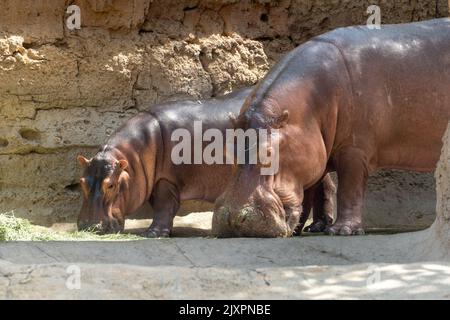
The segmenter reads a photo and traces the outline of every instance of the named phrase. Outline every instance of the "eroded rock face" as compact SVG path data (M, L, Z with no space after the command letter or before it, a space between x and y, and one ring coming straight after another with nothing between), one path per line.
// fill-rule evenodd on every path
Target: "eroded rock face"
M450 123L446 133L443 139L444 145L442 151L441 157L435 175L437 186L437 203L436 207L437 213L437 222L450 228ZM449 239L450 237L450 233L448 233Z
M435 173L436 183L437 202L436 205L436 219L432 226L425 235L425 244L426 252L424 252L426 256L438 259L445 258L450 258L450 122L446 133L443 138L444 145L443 146L441 156Z
M79 207L77 184L79 173L74 157L79 153L93 154L98 145L127 118L154 103L184 98L203 98L226 93L240 87L256 83L281 55L313 36L340 26L366 23L366 9L371 1L359 1L219 0L130 0L22 1L4 0L0 12L0 158L0 212L15 210L17 215L29 218L40 224L73 219ZM382 23L393 23L427 19L447 14L446 0L412 2L403 0L382 4ZM72 31L65 26L66 10L69 4L77 4L81 9L81 29Z

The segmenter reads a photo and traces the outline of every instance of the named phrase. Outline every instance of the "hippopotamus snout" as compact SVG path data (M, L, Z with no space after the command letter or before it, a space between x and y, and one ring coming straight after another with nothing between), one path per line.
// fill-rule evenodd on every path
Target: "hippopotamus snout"
M113 218L109 219L98 222L88 221L78 221L77 223L78 231L86 231L95 233L100 234L110 234L122 232L124 228L122 224L120 224L118 220Z
M213 219L212 228L213 234L220 237L285 237L290 235L291 231L282 215L274 214L268 214L263 212L259 209L252 205L247 205L239 209L234 209L230 206L220 205L215 208Z

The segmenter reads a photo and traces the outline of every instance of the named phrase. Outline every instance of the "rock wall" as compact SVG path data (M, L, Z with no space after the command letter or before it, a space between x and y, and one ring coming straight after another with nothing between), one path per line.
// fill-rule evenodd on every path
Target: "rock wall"
M240 87L256 83L281 55L313 36L340 26L366 23L366 7L377 2L382 8L382 23L395 23L421 20L448 15L447 0L419 1L384 1L234 0L62 0L23 1L3 0L0 12L0 160L0 211L15 210L16 214L43 224L74 219L79 206L78 179L80 173L75 160L76 155L80 153L91 155L107 136L127 118L154 103L187 97L196 98L219 95ZM370 209L367 214L377 226L388 212L398 216L410 217L410 208L414 215L432 213L432 178L423 175L418 185L410 185L411 174L379 175L371 184ZM76 3L81 9L81 29L71 31L66 27L67 7ZM379 201L387 203L382 212L375 210ZM384 185L385 180L392 181L392 188ZM400 188L402 184L407 184L406 191ZM408 210L402 205L409 203Z
M435 173L436 183L436 191L437 195L436 210L437 214L436 219L432 226L423 233L422 238L423 248L422 256L426 258L435 260L440 259L450 259L450 121L446 133L443 138L444 145L443 146L440 159Z

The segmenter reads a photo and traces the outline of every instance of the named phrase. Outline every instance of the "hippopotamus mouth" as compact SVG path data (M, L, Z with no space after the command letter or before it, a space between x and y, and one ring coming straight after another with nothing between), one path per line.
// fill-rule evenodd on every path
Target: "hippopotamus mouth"
M83 231L92 232L100 235L107 234L113 234L123 232L124 228L124 223L114 218L109 219L100 222L78 221L77 226L79 231Z

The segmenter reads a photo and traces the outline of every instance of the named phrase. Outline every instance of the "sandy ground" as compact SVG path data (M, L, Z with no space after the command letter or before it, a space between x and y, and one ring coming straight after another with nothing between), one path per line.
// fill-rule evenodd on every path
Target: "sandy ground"
M217 239L205 237L209 233L211 213L198 213L176 219L175 237L170 239L155 239L121 242L10 242L0 244L0 298L56 298L109 299L150 298L189 299L215 298L220 299L258 298L279 299L322 299L450 299L450 261L430 256L432 249L422 245L430 230L392 235L372 235L353 237L308 236L285 239ZM148 225L149 221L132 221L127 222L127 229L136 232ZM71 229L74 225L57 225L57 229Z

